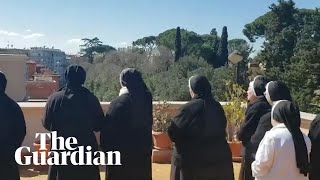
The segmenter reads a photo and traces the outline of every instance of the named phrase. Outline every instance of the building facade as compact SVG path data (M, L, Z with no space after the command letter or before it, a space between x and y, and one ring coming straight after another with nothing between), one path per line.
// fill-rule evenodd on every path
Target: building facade
M26 91L26 87L27 67L26 62L28 58L26 55L18 54L0 54L0 71L1 71L5 74L8 81L6 91L7 95L16 101L25 101L27 100Z
M30 49L29 53L29 57L33 60L40 64L42 64L44 65L55 73L61 75L60 82L60 84L66 83L63 75L66 69L69 64L67 60L66 53L58 49L38 47L34 47Z

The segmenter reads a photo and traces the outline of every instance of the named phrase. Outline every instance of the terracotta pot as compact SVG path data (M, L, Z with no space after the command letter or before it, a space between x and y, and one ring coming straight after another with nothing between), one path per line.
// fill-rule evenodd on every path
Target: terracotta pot
M228 142L229 145L232 153L232 156L234 160L237 159L241 159L242 153L242 143L240 142Z
M172 142L167 133L165 132L153 132L155 131L152 132L153 136L154 148L157 149L161 150L164 149L172 149Z
M152 154L152 162L155 163L165 164L169 164L171 163L172 151L171 149L167 150L163 150L153 149Z

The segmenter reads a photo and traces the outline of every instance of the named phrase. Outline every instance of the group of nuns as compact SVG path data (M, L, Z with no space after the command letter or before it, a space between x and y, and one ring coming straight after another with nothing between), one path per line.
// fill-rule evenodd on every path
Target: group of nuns
M152 180L152 163L151 159L153 143L152 138L153 114L152 95L145 84L140 72L133 68L124 69L120 75L120 83L121 87L118 97L111 102L110 106L105 115L96 96L83 86L86 79L86 72L80 65L70 65L65 72L66 85L48 98L42 123L48 131L57 131L58 135L65 138L76 137L80 146L91 146L93 151L101 150L106 151L121 151L121 166L106 166L106 180ZM280 81L267 82L263 76L258 76L249 84L248 93L248 105L245 122L238 133L238 137L242 142L244 147L242 164L240 174L240 179L245 180L253 179L262 180L296 180L305 179L320 180L320 152L320 115L313 121L309 133L309 137L303 134L300 130L301 121L299 108L293 101L288 87ZM226 132L227 120L222 106L213 98L211 85L206 77L197 75L190 78L188 84L191 97L190 101L181 107L168 128L169 137L174 143L170 179L175 180L234 180L234 176L231 151L226 139ZM5 94L7 81L5 75L0 72L0 144L0 180L19 180L19 170L14 158L15 150L21 145L26 134L26 128L23 114L19 105ZM53 165L49 167L48 180L100 180L99 167L94 165L88 166L73 166L67 158L68 165L62 166ZM100 132L100 148L96 138L94 132Z
M320 153L315 151L320 148L320 125L319 127L320 116L318 115L312 122L308 136L301 132L300 128L301 122L300 111L297 105L292 98L289 88L282 81L274 81L268 82L264 76L256 76L253 81L249 83L249 87L247 92L248 104L245 121L238 133L238 137L244 146L243 151L243 159L240 171L239 180L292 180L320 180Z

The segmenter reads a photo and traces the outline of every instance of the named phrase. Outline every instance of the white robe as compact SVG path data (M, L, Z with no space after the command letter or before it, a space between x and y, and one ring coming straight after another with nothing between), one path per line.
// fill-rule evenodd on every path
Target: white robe
M304 175L299 173L299 170L296 165L296 161L294 144L291 133L288 130L283 123L279 124L266 133L263 139L260 144L256 154L255 160L252 164L252 173L256 180L309 180ZM311 142L309 138L303 133L307 147L309 155L311 148Z

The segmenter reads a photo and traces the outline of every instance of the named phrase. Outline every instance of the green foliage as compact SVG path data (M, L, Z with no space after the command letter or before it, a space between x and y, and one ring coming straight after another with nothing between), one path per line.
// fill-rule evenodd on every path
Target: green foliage
M210 33L210 35L217 36L217 32L216 28L213 28Z
M154 120L153 127L153 131L158 132L167 132L169 127L171 123L171 119L170 114L168 110L169 110L169 104L165 101L161 102L159 102L155 107L153 111L153 116Z
M87 72L87 78L85 86L93 92L98 97L100 101L111 101L118 96L120 88L119 75L124 68L130 67L134 67L140 70L148 87L152 93L155 100L163 100L163 99L175 101L187 101L191 99L188 86L188 78L196 74L203 75L207 77L213 87L212 92L218 101L225 101L224 93L226 89L224 84L224 80L232 80L234 76L232 69L226 67L215 69L202 58L198 58L193 56L186 56L181 58L177 63L173 64L173 61L167 59L170 55L170 51L166 56L166 50L160 50L162 55L153 57L152 61L148 60L147 55L138 53L129 48L121 51L120 50L111 52L101 55L96 56L92 64L85 62L77 62L84 66Z
M149 37L144 37L133 42L132 45L137 48L141 50L142 50L148 54L148 57L150 57L152 53L152 52L156 47L156 37L154 36L147 36ZM141 53L141 51L138 52Z
M223 28L220 42L217 54L218 59L217 63L215 67L220 67L225 65L228 61L228 35L227 28L225 25Z
M175 65L170 67L167 71L155 74L146 79L146 82L150 88L153 93L156 100L165 99L175 101L187 101L191 99L190 94L188 88L188 78L196 74L206 76L212 86L212 92L215 98L222 101L225 100L224 93L226 88L223 80L230 80L234 77L231 70L227 68L223 68L213 69L205 60L187 56L182 58Z
M111 46L107 45L103 45L101 41L96 37L92 39L85 38L81 40L85 41L83 45L80 45L81 49L80 54L81 52L82 57L86 58L87 59L89 63L93 63L94 58L94 54L97 53L106 53L110 51L115 50L115 48Z
M227 118L227 135L228 141L232 142L233 141L237 141L236 134L244 121L245 117L245 113L246 109L243 105L245 101L244 96L246 91L240 86L240 85L232 83L232 81L226 81L225 85L227 86L227 90L225 92L225 96L228 103L223 107Z
M320 58L320 14L318 10L313 10L297 9L294 2L290 0L286 1L281 0L278 4L272 4L270 7L270 12L258 18L253 22L245 26L244 33L252 42L259 38L264 38L265 40L262 51L258 55L256 58L259 62L264 62L266 65L266 75L271 79L284 81L289 87L295 100L299 104L301 111L315 111L310 104L316 102L315 91L320 88L320 84L317 80L320 75L319 70L316 68Z
M217 35L213 32L213 34L209 35L199 35L194 32L185 30L186 29L180 29L181 39L181 57L184 56L192 56L201 57L205 59L208 63L212 65L215 63L216 59L216 54L218 47L218 43L219 39ZM171 29L159 34L157 38L157 45L159 46L163 46L173 51L175 51L175 43L177 30L175 29Z

